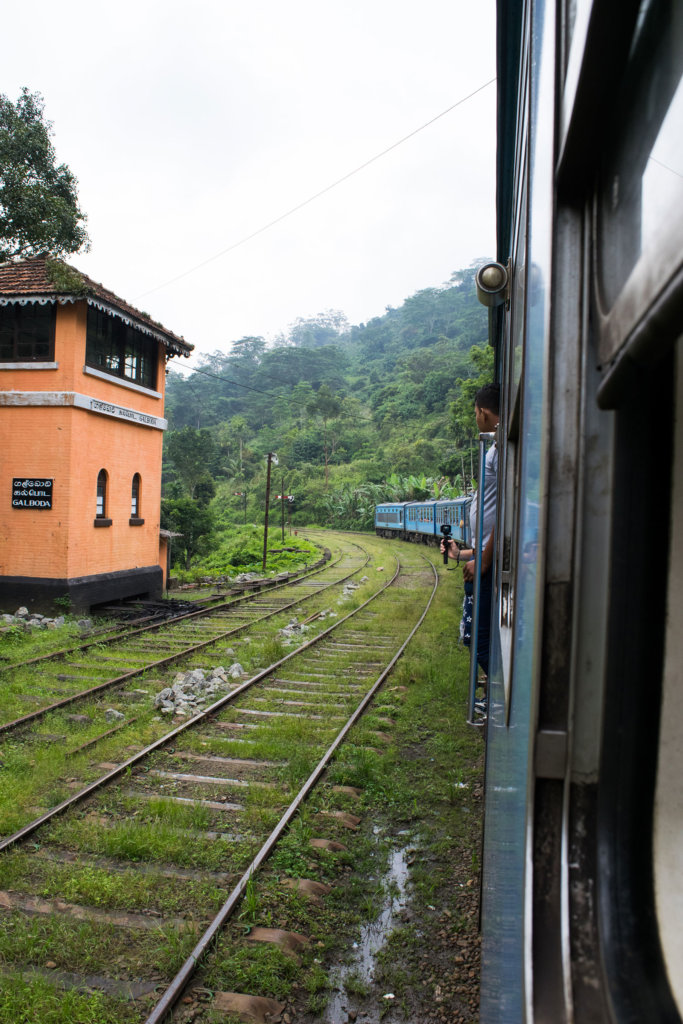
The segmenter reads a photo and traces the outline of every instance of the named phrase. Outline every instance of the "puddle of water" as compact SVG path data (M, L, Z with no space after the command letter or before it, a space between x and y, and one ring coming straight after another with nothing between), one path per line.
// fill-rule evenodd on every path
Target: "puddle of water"
M407 902L407 886L409 874L407 848L391 852L387 871L382 880L386 888L391 890L391 895L387 895L384 907L375 920L363 926L359 941L354 944L354 952L351 962L336 969L331 974L331 984L334 990L326 1010L324 1021L328 1024L345 1024L356 997L345 992L345 979L353 974L354 980L368 985L372 982L376 955L383 946L387 936L394 927L399 914Z

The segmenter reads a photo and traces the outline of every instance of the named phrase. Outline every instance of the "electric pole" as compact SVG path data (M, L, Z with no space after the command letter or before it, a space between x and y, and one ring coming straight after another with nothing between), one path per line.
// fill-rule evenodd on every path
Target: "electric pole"
M271 479L271 464L278 465L278 459L276 454L271 452L267 456L267 473L264 520L264 543L263 550L262 571L264 574L266 570L267 552L268 522Z

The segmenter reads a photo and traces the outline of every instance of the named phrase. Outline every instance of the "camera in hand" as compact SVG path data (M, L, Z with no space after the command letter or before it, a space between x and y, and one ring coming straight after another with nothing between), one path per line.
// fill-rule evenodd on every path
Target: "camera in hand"
M450 537L452 530L451 524L445 523L441 525L440 529L443 536L444 547L443 558L444 565L448 565L448 552Z

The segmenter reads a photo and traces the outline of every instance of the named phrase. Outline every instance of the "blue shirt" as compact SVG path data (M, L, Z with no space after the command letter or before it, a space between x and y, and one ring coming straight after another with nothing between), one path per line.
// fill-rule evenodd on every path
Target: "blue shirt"
M484 488L484 507L482 541L484 548L495 525L496 513L497 487L498 451L495 442L487 452L485 461ZM477 536L477 515L479 492L479 488L475 493L470 508L470 525L472 540L472 546L476 548Z

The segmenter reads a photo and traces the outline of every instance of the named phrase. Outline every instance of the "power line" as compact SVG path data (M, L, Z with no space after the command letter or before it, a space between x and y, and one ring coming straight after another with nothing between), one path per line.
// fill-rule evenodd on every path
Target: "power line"
M192 374L201 374L233 385L237 387L242 388L275 398L282 397L282 395L262 390L230 379L198 368L192 368ZM190 377L184 377L183 380L190 381Z
M297 401L292 395L288 396L284 393L276 393L270 392L248 385L236 381L214 373L197 368L193 368L191 373L204 375L232 385L274 398L285 398L289 401ZM270 375L270 379L278 381L283 388L295 388L300 381L295 384L290 382L280 381L276 378ZM307 398L297 404L305 404L310 400ZM189 382L191 377L182 377L184 381Z
M669 171L673 174L683 179L683 175L680 172L650 155L649 160L663 168Z
M425 123L321 190L243 238L172 278L137 296L133 301L137 301L180 280L250 241L283 221L362 171L441 119L485 89L496 81L494 77Z

